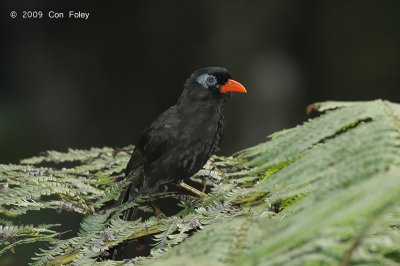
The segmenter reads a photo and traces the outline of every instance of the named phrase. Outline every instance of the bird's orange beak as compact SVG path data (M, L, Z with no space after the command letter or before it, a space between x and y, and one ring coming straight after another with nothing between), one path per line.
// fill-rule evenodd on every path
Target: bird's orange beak
M242 93L247 93L247 91L243 85L236 81L231 79L228 79L227 83L220 87L220 93L235 92Z

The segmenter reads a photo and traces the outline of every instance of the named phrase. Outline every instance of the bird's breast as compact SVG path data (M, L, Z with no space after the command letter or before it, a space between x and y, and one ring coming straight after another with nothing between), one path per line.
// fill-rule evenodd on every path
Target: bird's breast
M222 115L205 117L201 120L193 121L188 129L186 133L189 134L184 138L188 141L184 146L184 150L182 150L182 156L180 162L180 166L182 167L189 177L194 174L204 166L204 165L217 149L223 134L224 123L224 119Z
M224 118L222 114L222 108L217 108L213 106L209 108L203 106L200 108L187 109L181 112L174 108L170 110L174 113L173 118L164 119L159 129L152 134L152 141L156 143L165 143L167 144L157 145L158 149L149 149L152 153L154 160L149 160L145 168L146 175L152 180L157 180L161 179L177 181L191 177L201 169L216 150L220 142L223 133L224 123ZM165 136L168 139L164 140Z

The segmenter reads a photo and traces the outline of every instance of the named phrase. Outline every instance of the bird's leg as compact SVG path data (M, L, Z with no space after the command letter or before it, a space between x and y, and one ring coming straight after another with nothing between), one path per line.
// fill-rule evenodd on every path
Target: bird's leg
M183 182L182 182L178 184L178 186L196 195L201 198L205 197L208 195L203 192L198 190L197 189L190 186Z
M203 184L202 192L205 193L207 186L207 180L208 182L207 177L204 177L202 180L202 186Z

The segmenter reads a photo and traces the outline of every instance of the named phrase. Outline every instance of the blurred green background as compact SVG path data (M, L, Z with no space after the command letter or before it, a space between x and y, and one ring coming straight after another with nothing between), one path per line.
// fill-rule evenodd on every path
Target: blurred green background
M233 73L234 78L246 86L249 94L234 96L226 109L227 127L221 153L228 154L263 141L267 135L281 129L294 126L304 120L306 105L315 101L330 100L364 100L383 98L399 102L400 1L302 1L286 0L264 1L95 1L36 1L20 0L0 2L2 27L0 87L0 163L15 163L21 158L31 156L48 149L63 150L69 147L84 148L95 146L122 146L134 143L144 128L161 112L176 102L186 78L197 68L210 65L225 66ZM20 14L24 10L35 10L65 12L70 10L90 12L89 20L53 20L47 19L35 20L11 19L9 14L13 9Z

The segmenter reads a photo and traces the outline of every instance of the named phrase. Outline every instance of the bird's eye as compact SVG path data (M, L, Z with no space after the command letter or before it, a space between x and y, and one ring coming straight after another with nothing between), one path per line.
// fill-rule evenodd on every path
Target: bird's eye
M217 84L217 80L215 76L208 74L204 74L200 76L199 76L197 80L197 82L203 86L205 88L211 88Z
M207 85L212 86L216 84L216 78L213 76L208 76L206 80Z

